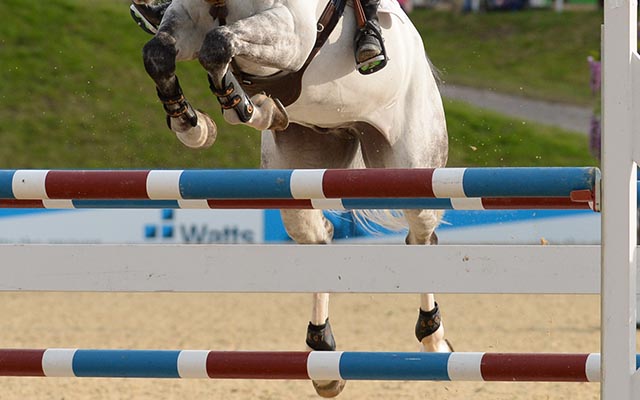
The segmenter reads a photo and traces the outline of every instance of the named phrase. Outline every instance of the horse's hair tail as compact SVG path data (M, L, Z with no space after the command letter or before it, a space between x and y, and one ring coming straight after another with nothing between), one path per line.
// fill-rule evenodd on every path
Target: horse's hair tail
M360 225L366 232L374 235L382 233L381 229L384 229L392 231L399 231L406 230L408 227L407 223L402 211L398 210L357 210L353 212L354 222Z
M436 67L428 56L428 55L425 54L426 59L429 66L429 68L438 86L440 86L443 82L442 78L441 77L442 73L441 70Z

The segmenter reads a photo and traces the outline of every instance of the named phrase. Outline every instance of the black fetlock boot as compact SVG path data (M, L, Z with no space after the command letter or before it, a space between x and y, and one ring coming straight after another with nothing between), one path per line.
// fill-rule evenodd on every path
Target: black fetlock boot
M364 27L361 27L356 36L355 43L355 55L358 71L363 74L371 74L381 69L386 65L387 59L377 13L380 0L360 0L362 5L366 21Z
M130 7L130 12L132 17L138 26L146 32L150 34L155 35L164 15L165 12L171 3L171 0L157 5L148 5L132 3Z
M327 318L324 324L320 325L315 325L310 322L309 323L307 331L307 337L306 342L307 346L315 351L336 351L336 345L335 341L328 318Z
M328 318L323 325L315 325L310 322L308 326L306 343L308 347L315 351L336 351L336 345L335 341ZM338 380L312 381L313 386L319 396L326 398L333 398L340 394L345 387L346 381L342 379Z

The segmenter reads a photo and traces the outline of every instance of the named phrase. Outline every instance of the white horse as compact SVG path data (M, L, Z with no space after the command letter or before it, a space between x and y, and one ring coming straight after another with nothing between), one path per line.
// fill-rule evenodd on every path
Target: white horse
M216 126L208 116L192 107L183 95L175 74L175 61L197 59L208 73L212 90L222 105L224 119L231 124L243 123L262 131L262 168L421 168L446 166L448 143L444 112L435 77L425 53L420 35L395 0L383 0L378 13L389 61L386 67L372 75L363 75L356 71L353 46L357 27L351 0L340 18L344 0L226 0L174 0L166 12L155 36L144 46L145 68L156 84L159 96L167 112L169 126L186 146L197 148L210 146L216 138ZM288 233L298 244L326 244L332 241L333 228L320 210L282 210L282 217ZM444 337L444 330L433 294L422 294L416 335L424 351L452 351ZM334 350L335 344L328 320L328 294L318 293L313 296L313 307L306 343L313 350ZM409 227L406 244L421 245L438 243L434 232L442 213L431 210L404 210L402 218ZM345 382L313 382L320 396L332 397L340 393ZM397 222L398 214L377 213L378 223L388 216L391 226Z

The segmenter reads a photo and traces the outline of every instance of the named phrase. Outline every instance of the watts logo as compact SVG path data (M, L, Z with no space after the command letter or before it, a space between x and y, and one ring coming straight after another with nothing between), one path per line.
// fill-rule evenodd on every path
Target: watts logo
M188 223L177 225L175 221L175 210L167 209L161 211L162 215L160 224L147 224L144 228L144 234L145 240L151 241L155 241L159 240L194 244L221 243L237 244L244 243L248 244L255 243L255 231L248 229L242 229L237 226L225 226L212 228L205 224Z

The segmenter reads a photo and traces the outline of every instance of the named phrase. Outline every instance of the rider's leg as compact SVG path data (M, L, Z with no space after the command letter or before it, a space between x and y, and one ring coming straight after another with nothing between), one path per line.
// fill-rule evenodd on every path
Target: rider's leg
M137 2L132 2L130 9L131 16L141 29L150 34L155 34L165 12L171 3L171 0L157 5L138 4Z
M377 12L380 0L361 0L366 21L365 26L360 29L356 37L355 44L356 49L355 54L358 69L361 73L366 74L374 72L382 68L386 65L386 56L379 22Z

